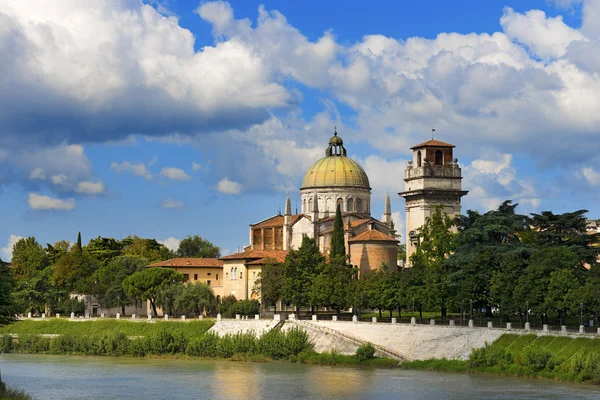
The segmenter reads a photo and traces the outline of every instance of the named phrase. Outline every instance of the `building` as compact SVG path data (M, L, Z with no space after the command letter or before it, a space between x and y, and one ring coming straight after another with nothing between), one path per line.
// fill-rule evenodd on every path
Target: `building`
M458 161L453 155L454 145L433 139L410 148L413 152L413 160L409 161L405 173L404 181L405 185L404 191L398 194L406 199L406 265L410 267L410 256L415 252L418 245L418 229L424 225L427 218L431 216L436 206L442 205L446 213L450 215L459 215L461 211L461 197L469 192L462 190L461 182L462 176Z
M194 283L199 282L206 284L212 288L215 295L220 299L223 295L223 261L216 258L174 258L149 265L148 267L157 267L170 268L180 273L184 276L186 282Z

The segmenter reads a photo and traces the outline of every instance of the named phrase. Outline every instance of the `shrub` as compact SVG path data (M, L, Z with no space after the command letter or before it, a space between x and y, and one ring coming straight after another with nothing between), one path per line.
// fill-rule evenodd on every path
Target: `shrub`
M13 339L11 336L7 335L1 335L0 338L0 354L3 353L10 353L13 349Z
M540 347L534 344L529 344L524 346L521 352L520 363L524 366L531 368L534 372L538 372L546 368L546 366L551 358L552 354L548 349Z
M45 353L49 351L50 347L50 338L38 335L21 335L18 340L16 348L19 352L28 353Z
M150 340L147 336L142 338L139 338L128 341L128 354L129 354L135 357L143 357L150 353Z
M356 353L356 358L360 361L364 361L373 358L376 350L375 350L374 346L370 343L366 343L357 348Z
M220 337L216 334L211 332L212 333L207 333L189 343L186 350L186 354L191 356L202 357L217 357L217 345Z

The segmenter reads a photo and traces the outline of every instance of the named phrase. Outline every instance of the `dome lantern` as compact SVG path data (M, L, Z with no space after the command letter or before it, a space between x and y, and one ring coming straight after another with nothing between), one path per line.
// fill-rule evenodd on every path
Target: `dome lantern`
M346 156L347 154L346 150L343 145L343 140L338 136L336 127L334 127L334 135L329 142L329 146L326 151L326 157L337 156Z

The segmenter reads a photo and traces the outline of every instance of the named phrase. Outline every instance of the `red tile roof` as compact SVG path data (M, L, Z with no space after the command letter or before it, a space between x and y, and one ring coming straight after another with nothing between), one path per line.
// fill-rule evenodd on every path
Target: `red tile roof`
M410 148L415 149L425 147L447 147L454 148L455 146L451 144L440 141L433 139L427 141L417 145L416 145Z
M267 263L268 261L273 260L277 262L277 263L281 263L285 261L285 257L280 254L275 257L271 256L252 261L246 263L246 265L263 265Z
M287 255L288 251L280 250L248 250L248 251L236 253L222 257L220 260L244 260L242 259L254 260L268 258L272 258L281 262L284 260Z
M373 229L374 230L368 230L364 232L349 240L349 242L372 241L380 241L397 242L399 241L377 230Z
M223 266L223 262L219 259L215 258L174 258L149 265L149 267L209 267L215 267L220 268Z
M362 219L360 220L356 220L351 222L351 227L354 228L361 225L371 221L370 219ZM330 233L333 232L333 228L331 228L331 229L323 231L320 232L320 235L325 235ZM348 228L347 227L347 223L344 224L344 229Z
M251 225L252 229L261 228L273 227L278 226L284 226L284 215L278 215L253 225ZM302 214L291 215L291 225L294 225L298 220L302 218Z

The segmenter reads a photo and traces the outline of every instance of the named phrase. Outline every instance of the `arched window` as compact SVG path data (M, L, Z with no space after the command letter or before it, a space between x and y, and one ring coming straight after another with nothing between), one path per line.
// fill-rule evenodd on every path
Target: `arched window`
M350 197L347 201L347 211L349 212L354 211L354 200L351 198Z
M305 213L307 212L306 205L306 199L303 200L302 212Z
M417 167L421 167L422 165L421 155L421 151L418 151L417 154Z
M308 204L309 204L308 208L309 208L308 212L313 212L313 200L311 199L310 198Z
M435 153L435 165L443 165L443 154L441 150L437 150Z
M356 207L355 207L357 212L362 212L362 201L359 197L356 201Z
M344 211L343 204L344 202L342 198L338 198L337 201L337 205L339 205L340 209L340 211Z

